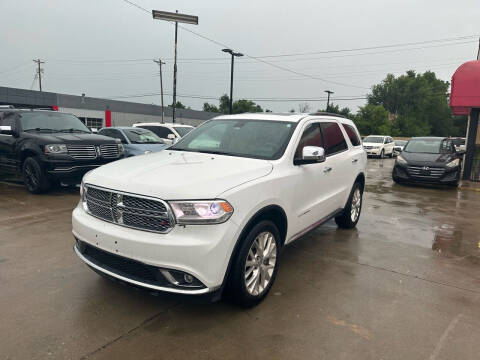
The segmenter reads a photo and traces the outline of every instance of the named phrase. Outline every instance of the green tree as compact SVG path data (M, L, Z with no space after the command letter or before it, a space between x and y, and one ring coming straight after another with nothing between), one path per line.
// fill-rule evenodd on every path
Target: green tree
M361 135L380 134L389 134L391 129L391 125L389 119L389 114L387 110L381 105L368 104L359 108L358 112L354 119L354 121Z
M449 83L436 78L435 73L428 71L422 74L417 74L412 69L404 75L396 77L390 73L380 84L374 86L371 93L367 98L370 105L381 105L391 114L392 122L392 136L423 136L427 135L446 136L452 135L455 131L454 119L448 104L448 93Z
M177 101L176 104L176 109L185 109L187 108L184 104L179 101ZM169 107L174 107L171 105L171 104L167 106Z
M260 106L249 100L242 99L233 102L232 107L232 113L235 114L250 112L263 112L263 110ZM224 94L219 100L219 107L218 109L220 113L225 113L225 114L229 113L229 100L230 100L228 95Z
M205 102L203 105L203 111L208 112L213 112L218 113L219 111L219 109L215 105Z
M336 105L332 103L331 105L330 103L326 110L319 109L318 112L327 112L344 116L350 119L354 119L354 115L348 107L340 108L339 105Z

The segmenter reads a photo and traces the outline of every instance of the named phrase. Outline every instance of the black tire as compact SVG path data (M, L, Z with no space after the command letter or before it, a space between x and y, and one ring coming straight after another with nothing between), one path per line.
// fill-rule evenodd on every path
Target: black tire
M394 154L393 153L393 149L392 151L389 155L388 154L389 158L393 158Z
M23 180L29 192L34 194L38 194L42 193L46 191L50 188L50 183L47 177L43 168L38 160L34 157L27 157L23 163L22 168L22 172Z
M274 223L268 220L263 220L256 224L249 232L243 240L236 257L233 262L227 286L227 297L236 304L245 307L251 307L256 305L263 300L270 290L275 280L279 264L279 255L281 243L279 231ZM259 235L265 232L272 234L275 245L275 264L267 286L256 295L252 295L247 289L247 282L246 275L247 269L246 264L252 245ZM254 269L252 271L250 279L254 278ZM257 273L259 278L261 279L259 271ZM260 262L263 266L263 261Z
M335 217L335 221L338 227L346 229L351 229L355 227L358 222L360 217L363 200L363 190L361 184L357 181L353 186L345 207L340 216ZM352 219L352 208L354 200L354 195L358 189L359 195L359 205L358 212L356 215L355 219Z
M401 183L398 177L392 174L392 180L396 183L398 184Z
M384 149L382 149L380 154L379 157L379 158L384 159L385 158L385 154Z

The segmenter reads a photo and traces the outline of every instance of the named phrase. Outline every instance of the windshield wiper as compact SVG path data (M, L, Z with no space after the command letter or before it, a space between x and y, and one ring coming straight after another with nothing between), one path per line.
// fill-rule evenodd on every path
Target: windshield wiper
M37 132L43 131L58 132L58 130L49 128L34 128L30 129L25 129L24 132L38 131Z
M71 129L66 129L58 130L58 132L67 132L71 133L76 132L87 133L91 133L85 130L70 128Z

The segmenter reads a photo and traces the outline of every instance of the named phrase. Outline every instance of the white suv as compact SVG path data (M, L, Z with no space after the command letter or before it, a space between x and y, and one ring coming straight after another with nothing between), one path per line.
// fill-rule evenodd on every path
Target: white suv
M388 155L391 159L393 157L395 144L391 136L375 135L369 135L363 139L363 145L369 157L371 155L383 158Z
M73 213L73 234L76 239L75 252L85 263L98 272L144 288L183 294L208 294L217 300L224 289L240 304L250 306L260 301L271 288L279 266L279 255L282 248L331 218L342 228L353 228L359 219L365 182L366 155L354 123L345 118L322 113L312 114L246 114L221 116L204 123L167 150L153 154L129 158L105 165L86 174L81 185L81 200Z
M147 129L153 132L163 140L168 145L172 144L180 139L195 128L189 125L180 124L174 123L168 123L152 122L150 123L139 123L133 124L133 127L139 127Z

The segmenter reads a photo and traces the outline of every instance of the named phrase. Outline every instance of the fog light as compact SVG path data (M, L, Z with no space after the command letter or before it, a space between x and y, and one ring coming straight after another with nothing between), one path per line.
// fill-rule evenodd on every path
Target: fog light
M192 275L188 274L184 274L184 281L189 284L193 283L194 279Z

